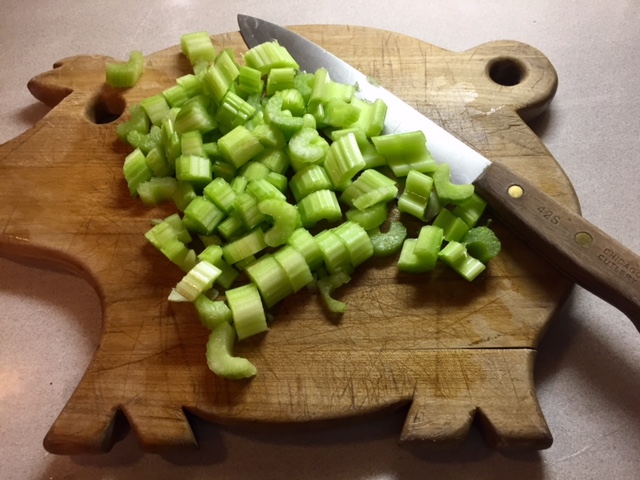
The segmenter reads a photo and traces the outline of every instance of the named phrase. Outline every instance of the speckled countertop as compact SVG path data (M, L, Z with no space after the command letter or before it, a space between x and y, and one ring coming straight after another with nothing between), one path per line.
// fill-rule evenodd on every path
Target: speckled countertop
M75 388L100 338L100 305L96 294L86 282L69 275L0 258L0 479L287 478L380 479L629 479L640 478L640 334L622 313L578 287L541 342L536 368L536 384L540 402L555 441L551 449L539 452L504 454L489 449L475 430L460 450L448 453L413 454L396 446L402 419L398 416L313 433L251 434L199 423L194 426L202 445L199 452L178 457L142 454L132 434L120 441L108 455L61 457L48 454L41 445L45 434ZM635 251L640 253L640 103L637 96L640 91L640 3L633 0L598 2L433 0L429 2L375 0L344 2L334 0L265 2L201 0L125 1L3 0L0 11L0 144L20 135L48 111L27 92L26 82L61 58L90 52L124 59L133 47L149 53L177 44L182 33L198 30L220 33L237 30L236 13L246 13L284 24L349 24L380 28L409 35L450 50L461 51L495 39L513 39L535 46L552 60L561 83L549 110L533 126L574 184L584 216Z

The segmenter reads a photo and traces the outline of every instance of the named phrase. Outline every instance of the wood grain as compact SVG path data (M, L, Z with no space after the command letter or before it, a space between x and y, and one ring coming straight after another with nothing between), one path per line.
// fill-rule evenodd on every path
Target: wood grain
M150 209L130 197L122 175L122 162L129 149L116 139L115 123L96 123L145 97L158 93L190 69L177 46L148 56L146 73L136 87L119 92L104 85L105 56L79 56L63 60L28 84L33 95L54 108L29 131L0 147L0 255L56 263L89 280L102 300L102 339L85 375L43 441L48 452L67 454L109 451L115 440L115 427L124 413L144 451L159 452L198 448L185 411L211 421L228 424L282 424L342 420L397 408L409 408L406 422L398 436L410 444L456 445L463 441L474 418L496 448L545 448L552 439L538 404L533 379L535 348L553 316L573 286L496 221L493 225L505 248L484 274L470 285L445 268L426 275L399 274L393 258L375 260L364 266L338 294L349 306L342 319L328 316L317 296L302 291L273 308L275 318L267 334L239 343L237 351L257 365L259 374L250 381L224 381L207 370L204 356L207 333L189 307L169 304L165 298L183 274L150 246L143 237L151 220L174 212L169 205ZM344 26L306 26L293 28L373 77L492 160L502 162L572 210L580 210L570 182L543 144L521 119L538 116L551 101L557 86L557 75L546 57L532 47L512 41L492 42L461 53L450 52L418 40L390 32ZM217 47L247 50L237 32L212 37Z

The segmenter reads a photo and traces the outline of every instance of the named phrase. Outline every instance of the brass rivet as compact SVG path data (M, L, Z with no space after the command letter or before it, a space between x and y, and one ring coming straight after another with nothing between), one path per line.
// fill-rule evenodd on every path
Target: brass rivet
M523 188L521 186L517 185L511 185L508 189L508 194L513 198L520 198L523 196L524 192Z
M593 238L589 233L585 232L579 232L575 234L574 238L577 244L581 246L585 247L589 246L592 242Z

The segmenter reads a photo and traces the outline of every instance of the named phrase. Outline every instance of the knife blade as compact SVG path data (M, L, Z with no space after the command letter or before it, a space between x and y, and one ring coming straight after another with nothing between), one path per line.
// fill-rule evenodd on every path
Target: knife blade
M302 71L314 72L319 68L327 68L332 79L342 83L357 84L359 98L371 101L381 98L388 106L383 134L423 130L426 136L429 150L437 162L445 162L451 165L452 181L459 183L473 183L478 194L486 201L497 216L533 249L576 283L622 311L640 332L640 257L601 230L498 162L492 162L386 89L370 81L366 75L320 46L290 30L267 21L246 15L238 15L238 22L243 39L249 48L268 41L276 41L286 48L299 64Z

